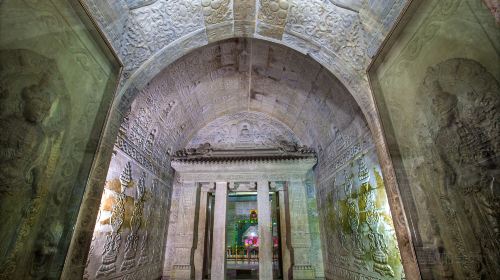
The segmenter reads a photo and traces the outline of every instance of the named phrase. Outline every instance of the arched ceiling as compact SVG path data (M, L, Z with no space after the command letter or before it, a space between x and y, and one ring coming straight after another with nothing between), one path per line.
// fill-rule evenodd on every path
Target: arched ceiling
M192 52L164 69L137 94L122 125L121 131L126 133L125 137L136 146L145 150L153 150L152 155L164 157L162 161L168 166L168 155L177 150L186 147L191 139L195 138L198 131L214 120L243 112L255 112L272 121L266 121L271 125L278 122L291 129L298 142L331 153L343 148L344 143L367 133L366 121L353 98L342 84L326 69L309 57L283 46L260 40L239 38L217 42ZM222 129L224 121L220 121Z
M133 76L139 85L147 82L167 65L191 50L226 38L251 37L276 42L310 55L340 78L345 84L350 83L358 84L363 78L366 67L406 4L407 0L116 0L112 1L84 0L87 7L124 63L124 77L122 85Z

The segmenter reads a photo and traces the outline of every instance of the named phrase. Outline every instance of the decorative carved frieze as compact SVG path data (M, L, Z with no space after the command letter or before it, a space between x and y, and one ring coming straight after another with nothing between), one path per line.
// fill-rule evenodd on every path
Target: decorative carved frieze
M271 25L284 26L286 21L288 9L290 6L290 1L286 0L259 0L258 13L258 19L261 21Z
M228 151L220 150L211 150L211 157L205 157L202 155L194 155L189 158L181 157L172 161L172 166L179 174L181 181L190 182L214 182L218 181L243 182L254 182L259 180L270 181L287 181L292 179L299 180L303 180L306 174L316 163L316 158L310 149L303 147L300 151L284 153L278 149L250 150L232 150ZM248 158L249 155L253 157Z
M241 112L221 117L210 123L197 132L196 136L194 136L187 146L193 148L205 143L209 143L212 147L220 149L243 148L266 147L277 147L279 142L300 143L294 133L283 123L270 117L265 114L254 112Z
M230 20L232 15L232 9L233 5L232 0L201 0L202 10L203 8L203 14L205 21L205 25L215 24Z
M354 12L332 5L324 5L324 1L320 0L293 2L289 12L287 23L287 31L298 34L309 39L330 50L349 64L355 69L360 70L365 69L368 58L366 54L367 45L366 42L366 32L358 14Z

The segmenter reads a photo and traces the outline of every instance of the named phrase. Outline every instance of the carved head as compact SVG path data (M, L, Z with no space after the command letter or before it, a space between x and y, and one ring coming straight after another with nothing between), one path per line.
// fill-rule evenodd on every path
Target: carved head
M48 115L52 105L51 97L52 93L46 88L42 86L36 85L32 85L32 86L24 88L21 95L24 102L24 107L23 114L26 119L27 120L33 123L39 123L43 121Z
M434 115L437 119L440 126L449 126L453 120L457 117L457 112L456 112L458 101L456 96L443 90L439 83L435 82L432 87L433 87L433 92L435 95L432 100L432 110Z

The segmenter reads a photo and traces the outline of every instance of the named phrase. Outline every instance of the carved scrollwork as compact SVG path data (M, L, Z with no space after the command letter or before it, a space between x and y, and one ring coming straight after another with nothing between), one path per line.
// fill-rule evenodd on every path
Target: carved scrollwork
M258 19L268 24L280 26L284 26L286 21L287 16L287 12L290 5L288 0L260 0L260 7L258 15Z
M205 20L206 24L216 24L224 21L229 20L229 16L231 11L230 3L232 2L229 0L201 0L201 4L203 8L203 13Z

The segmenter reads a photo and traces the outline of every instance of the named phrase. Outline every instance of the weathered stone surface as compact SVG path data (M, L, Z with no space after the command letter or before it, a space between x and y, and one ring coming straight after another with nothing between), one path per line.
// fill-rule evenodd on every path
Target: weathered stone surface
M309 34L301 33L301 36L312 37L316 36L316 42L333 50L332 58L337 56L345 58L352 68L365 70L369 57L373 56L405 5L406 0L393 0L389 1L371 0L367 1L353 0L312 1L300 0L201 0L181 1L153 0L143 1L133 0L122 2L104 3L94 0L85 0L86 4L93 15L126 65L126 76L124 82L149 59L155 56L174 41L191 32L201 29L212 29L209 36L211 42L236 36L261 37L281 41L286 26L303 26ZM235 27L235 35L228 35L227 30L215 30L210 26L225 22ZM322 40L326 40L332 45L324 45ZM317 38L317 33L321 33L322 39Z
M0 156L0 209L1 213L0 278L5 279L59 278L65 259L86 185L95 182L87 177L92 169L94 154L98 146L100 134L113 94L113 87L119 71L117 62L109 57L96 43L100 40L91 36L87 24L76 15L81 10L64 1L2 1L0 5L0 121L1 125ZM86 248L90 240L89 232L95 216L94 209L86 209L81 212L81 223L89 226L73 236ZM68 258L68 263L84 263L86 249ZM94 190L85 194L89 201L97 201L102 193ZM106 147L101 150L106 154Z
M439 278L446 279L494 279L498 274L498 217L498 197L498 139L499 77L498 52L500 34L494 18L480 1L430 1L418 8L425 12L411 20L383 60L372 72L377 100L381 105L381 116L387 131L388 147L394 158L395 173L400 185L400 194L407 210L406 215L414 222L409 226L413 234L422 278L427 279ZM452 41L457 43L451 52L448 44Z
M102 182L116 133L115 154L108 172L108 183L118 178L116 172L131 169L136 195L126 188L112 191L107 183L104 197L109 203L101 204L100 214L111 214L112 228L97 225L87 268L87 277L137 277L158 274L163 251L165 225L161 222L146 223L147 219L157 220L161 217L148 217L148 200L140 195L144 186L161 184L165 190L171 184L170 153L184 147L200 128L221 116L237 113L243 110L260 112L278 120L291 129L296 136L287 137L318 148L322 172L331 172L349 156L342 148L351 144L354 138L367 136L367 122L372 125L373 102L368 94L364 70L369 61L368 40L375 50L397 16L406 1L356 1L248 1L204 0L198 1L134 0L105 2L89 0L87 6L124 63L124 73L121 81L122 87L112 112L97 159L97 166L92 170L77 227L80 245L87 246L98 200L102 191ZM103 69L102 73L89 68L95 61L78 51L73 42L80 41L64 39L53 41L61 46L48 48L50 54L59 49L79 52L75 61L92 76L87 80L63 63L62 73L72 75L63 79L70 84L71 99L73 105L70 120L79 113L78 124L71 122L71 131L78 131L67 143L83 143L73 147L71 160L84 157L88 166L82 169L73 168L64 175L76 178L75 172L89 169L109 99L99 97L111 71L104 62L97 62ZM319 61L326 69L306 57L279 46L255 40L234 40L215 44L184 57L160 73L163 68L196 48L234 36L255 36L295 48ZM2 46L14 47L16 33L33 34L31 30L14 29L10 34L2 34ZM169 196L166 190L155 203L163 207L154 215L167 215ZM48 244L57 243L59 225L47 225ZM51 14L51 4L26 2L30 7ZM75 265L85 259L85 254L79 255L75 246L68 256ZM71 205L73 214L83 192L82 186ZM144 268L136 268L149 260L144 250L152 252L150 263ZM67 275L78 274L78 267L70 267ZM95 136L85 146L86 131ZM58 194L56 201L64 201L68 194ZM52 27L66 21L54 18ZM90 100L104 104L84 106ZM72 87L77 80L86 88ZM64 215L56 210L50 218ZM354 100L342 83L353 91ZM61 60L72 66L72 60L66 58ZM12 17L2 17L10 25ZM337 80L329 71L339 75ZM178 270L187 270L182 264ZM103 208L111 205L111 211ZM69 166L63 161L60 166Z
M116 147L168 183L172 174L168 167L172 152L184 147L195 147L206 142L216 146L235 148L239 145L251 147L266 146L280 140L310 145L318 148L319 162L318 176L322 179L323 174L330 174L342 166L365 147L363 142L357 143L358 139L369 139L368 128L360 109L344 87L338 80L307 57L278 45L271 45L262 41L241 39L224 41L191 53L165 69L143 89L137 92L122 123ZM188 253L184 247L178 255L176 249L166 254L169 259L165 267L166 274L182 278L191 273L192 264L178 259ZM245 177L233 177L223 172L228 166L218 171L204 173L204 180L249 180L258 174L249 174ZM304 277L312 277L311 271L317 270L318 275L323 275L322 267L296 266L296 271ZM287 175L270 173L273 167L268 166L266 180L283 180ZM183 175L182 180L195 181L195 176ZM169 234L178 234L179 228L177 224ZM335 272L329 271L324 275L330 277ZM237 113L249 109L256 112ZM177 246L175 239L168 246ZM303 174L296 174L296 178L302 178ZM310 245L304 252L311 252ZM353 269L347 265L345 269ZM288 176L293 175L292 169Z
M189 148L195 148L205 143L210 143L213 148L222 149L253 148L266 148L279 147L280 142L284 142L300 144L300 142L290 129L280 122L269 117L264 114L244 112L221 117L210 123L198 131L195 137L191 139L187 146Z
M166 187L167 185L137 163L128 161L129 159L121 150L117 150L111 162L104 191L101 202L84 275L84 279L107 279L114 278L118 275L125 275L146 274L150 269L158 270L162 265L161 260L163 253L164 235L167 225L167 221L161 217L169 214L169 208L171 189Z

